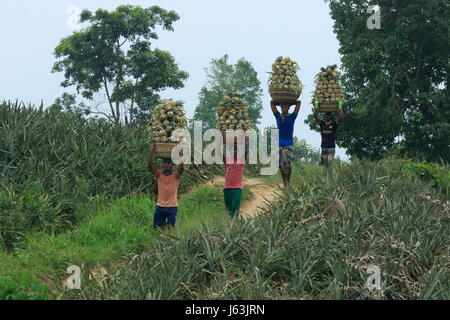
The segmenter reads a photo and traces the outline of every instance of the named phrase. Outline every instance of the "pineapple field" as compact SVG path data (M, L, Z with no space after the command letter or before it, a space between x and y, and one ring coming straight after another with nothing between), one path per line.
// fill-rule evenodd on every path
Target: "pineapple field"
M227 301L236 313L238 301L361 300L450 300L450 80L449 0L372 1L339 0L274 2L270 1L187 2L175 0L166 9L156 5L122 4L102 10L100 1L91 1L88 9L64 3L5 1L0 22L5 30L15 23L2 50L1 98L43 102L39 105L0 99L0 300L173 300L191 303L191 317L197 301ZM245 152L245 157L229 155L232 149ZM225 133L239 129L233 140ZM178 309L165 306L169 313Z
M441 191L410 172L401 160L389 159L377 163L361 162L336 165L331 173L314 165L301 165L297 167L294 185L254 220L236 221L230 225L219 222L207 222L197 230L174 238L158 237L146 251L138 255L125 266L111 267L106 275L85 280L87 285L80 293L60 292L66 299L170 299L270 300L353 299L374 300L446 299L450 298L450 257L449 253L450 233L450 203L443 199ZM381 270L381 290L370 291L366 287L369 269L374 264ZM330 195L336 195L346 204L345 212L334 211L322 212L330 201Z
M1 149L9 161L1 163L1 229L2 249L0 253L0 299L226 299L280 299L299 300L322 299L403 299L449 299L450 236L449 167L389 158L378 162L354 161L350 163L336 162L331 171L304 161L295 163L293 186L285 191L273 190L275 195L254 218L230 223L223 207L222 185L204 184L206 175L222 174L220 168L188 168L180 203L179 227L171 234L160 234L151 229L151 214L155 205L151 178L144 171L148 129L116 128L102 122L77 119L75 115L35 109L16 103L2 103L0 110L8 121L2 122ZM81 291L64 290L60 282L67 277L66 267L77 264L84 270L92 270L83 274ZM369 268L374 265L380 268L381 290L371 291L366 288ZM266 187L275 188L280 182L278 177L260 177ZM327 210L331 201L338 197L345 206L345 210ZM252 199L252 187L244 190L244 203ZM95 153L99 141L103 141L103 155ZM125 169L127 182L120 178L119 168ZM122 157L131 150L137 158ZM93 135L96 129L95 143L85 137ZM40 144L34 139L44 139L48 144ZM110 165L112 155L117 169ZM48 160L40 164L40 157ZM20 166L29 170L16 170Z
M0 151L2 158L0 166L0 249L13 250L28 238L29 234L44 232L51 234L72 230L85 217L83 213L90 202L97 203L106 202L132 194L149 194L154 198L156 190L154 179L145 166L148 148L148 131L132 127L117 127L103 120L86 119L76 114L40 108L17 102L2 102L0 107ZM218 172L217 167L189 170L181 186L181 192L184 192L194 184L203 181L207 175ZM185 121L180 112L180 124Z

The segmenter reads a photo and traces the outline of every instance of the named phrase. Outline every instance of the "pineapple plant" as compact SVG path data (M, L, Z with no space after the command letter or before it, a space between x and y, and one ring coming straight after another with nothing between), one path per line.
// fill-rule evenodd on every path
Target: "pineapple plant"
M152 115L151 123L149 129L149 133L152 138L153 142L158 143L163 143L180 142L178 141L173 141L172 133L178 129L182 129L186 127L187 123L182 103L171 100L167 100L162 103L156 106L154 111Z
M321 72L317 74L315 81L316 88L313 94L313 106L321 103L330 104L339 103L343 101L343 96L341 88L340 79L340 73L337 69L337 65L332 65L325 67L321 68Z
M269 84L269 91L271 94L273 99L277 101L286 99L290 102L296 101L300 95L304 87L297 74L300 69L298 63L292 61L290 57L281 57L280 55L272 66L272 72L270 73ZM285 95L287 94L281 95L277 93L281 91L287 92L291 94Z
M222 131L231 130L237 130L241 129L245 131L252 127L253 123L249 118L248 110L248 106L244 102L238 94L232 93L228 93L219 104L217 108L217 128Z

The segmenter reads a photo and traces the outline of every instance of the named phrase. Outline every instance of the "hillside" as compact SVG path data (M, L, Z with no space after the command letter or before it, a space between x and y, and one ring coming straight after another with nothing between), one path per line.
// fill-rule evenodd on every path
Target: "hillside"
M404 169L404 163L397 160L386 160L376 163L357 162L339 165L329 171L310 165L297 167L293 186L258 217L248 221L235 221L230 225L209 221L190 234L173 237L162 236L157 238L146 251L137 256L125 266L111 269L104 278L87 279L80 295L67 291L64 298L101 299L396 299L448 299L450 295L450 254L450 206L430 184L421 181ZM370 275L366 272L372 264L381 270L381 291L368 291L365 287ZM335 193L347 205L345 214L322 213Z
M91 299L271 299L441 299L450 297L449 253L450 227L449 199L450 174L448 166L392 158L375 162L353 161L347 164L338 162L330 170L296 159L292 186L284 191L279 188L279 177L257 177L248 169L242 211L243 220L230 222L224 209L221 177L207 183L207 178L221 174L221 167L188 167L181 188L180 212L178 229L170 234L159 234L150 227L155 201L155 183L145 167L148 145L145 131L131 127L116 127L99 119L85 119L75 113L38 109L18 103L2 103L0 107L0 154L0 276L0 299L38 299L42 298ZM64 291L61 282L67 277L66 268L78 264L84 271L82 292ZM373 266L380 268L380 291L370 292L364 289ZM325 210L336 196L346 205L346 213L338 214ZM95 270L107 270L104 279L88 276ZM310 152L299 145L299 154Z

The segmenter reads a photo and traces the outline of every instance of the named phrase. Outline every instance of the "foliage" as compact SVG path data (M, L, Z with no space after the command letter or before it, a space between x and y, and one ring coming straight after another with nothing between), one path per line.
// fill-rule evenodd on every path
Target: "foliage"
M337 139L339 145L347 149L348 153L359 158L380 159L386 151L400 143L403 154L430 161L450 161L450 147L448 143L448 137L450 133L450 93L448 85L450 66L448 59L450 50L448 17L450 13L450 3L446 0L412 1L388 0L373 1L351 0L327 0L334 22L334 30L340 43L340 51L342 55L343 83L346 103L344 107L346 120ZM366 26L369 15L366 10L370 4L381 6L381 30L371 30Z
M262 94L261 83L257 77L257 73L249 61L243 58L233 65L229 63L227 54L221 58L212 60L210 68L206 70L208 79L207 83L201 89L199 96L199 104L195 111L194 120L199 121L203 121L204 128L214 128L216 124L216 108L228 92L233 92L240 95L249 108L249 118L255 126L260 123L262 106Z
M55 112L64 112L76 114L80 116L86 116L91 114L91 109L82 102L77 104L76 95L64 92L60 97L56 98L55 102L49 107L49 110Z
M16 248L13 254L0 251L0 269L3 275L10 277L7 285L2 284L0 277L0 300L8 298L2 289L2 285L9 288L13 283L15 288L8 290L8 294L14 294L13 298L17 298L17 293L23 294L24 288L32 288L38 279L44 279L54 298L61 289L60 280L67 278L66 268L71 265L77 265L81 267L83 273L103 266L108 269L111 262L115 264L123 260L129 260L149 247L150 243L160 234L152 229L152 215L155 208L155 202L144 196L133 194L123 198L107 202L97 202L84 208L86 219L78 224L76 229L55 235L40 233L28 238L26 245L21 248ZM221 188L200 186L193 188L190 193L181 195L177 227L180 233L187 235L205 221L221 221L227 218L223 204L223 193ZM32 291L26 289L25 294L31 295Z
M117 267L103 282L87 281L82 294L69 293L69 298L93 299L266 299L449 299L448 285L450 280L448 244L450 240L450 222L447 208L435 200L439 195L426 184L402 175L402 162L389 160L377 163L355 162L351 164L339 164L330 171L314 166L301 165L295 172L294 185L282 194L280 200L270 206L265 214L252 221L235 221L225 228L222 224L205 223L199 231L186 236L156 239L146 251L125 267ZM365 288L369 276L367 272L369 265L377 265L381 270L381 292L371 292ZM345 215L322 215L334 193L343 200L347 207Z
M149 141L145 128L140 128L116 126L102 119L91 118L87 119L77 113L59 111L57 107L44 110L43 106L39 109L19 103L2 102L0 106L0 189L0 247L5 246L9 248L15 243L23 240L33 233L43 231L52 233L66 230L76 223L80 210L79 206L97 198L113 199L135 193L156 193L155 179L146 168ZM214 168L188 167L179 192L185 192L191 185L203 180Z
M293 161L298 162L318 163L320 160L321 155L319 150L315 149L310 145L303 139L300 140L296 137L294 137L293 156Z
M0 300L46 300L50 298L48 290L46 288L43 284L31 283L29 279L22 279L18 282L10 278L4 277L0 277Z
M439 189L448 196L450 195L450 170L446 167L442 167L436 164L428 163L408 163L404 165L406 168L418 176L422 179L433 183L433 186Z
M58 195L50 195L44 192L38 182L28 182L21 186L21 190L12 190L11 186L4 185L0 183L1 190L0 191L0 247L4 246L7 249L11 249L16 242L24 241L29 233L40 232L61 232L73 226L77 221L75 214L76 208L75 204L64 200L58 199Z
M54 64L53 72L64 72L65 79L62 83L62 87L76 86L78 92L82 92L83 98L92 99L94 94L103 89L106 94L110 110L109 118L116 124L122 121L134 123L138 120L142 120L142 113L148 116L154 103L158 101L158 92L167 88L183 88L183 81L187 79L188 74L178 68L174 58L170 53L157 49L151 50L151 41L159 38L155 29L159 26L166 30L173 31L173 24L180 18L175 11L167 11L157 6L145 8L139 6L123 5L110 12L100 9L94 13L85 9L81 14L81 23L89 23L88 27L63 39L55 49L54 54L58 61Z

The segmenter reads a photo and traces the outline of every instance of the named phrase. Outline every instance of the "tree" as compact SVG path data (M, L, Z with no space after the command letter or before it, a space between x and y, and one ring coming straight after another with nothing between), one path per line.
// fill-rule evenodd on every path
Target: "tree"
M77 104L76 95L64 92L60 97L56 98L55 102L48 108L50 111L57 112L66 112L81 115L79 116L89 115L90 111L88 107L82 102Z
M257 74L251 63L242 57L234 66L228 62L228 55L225 55L221 58L212 60L210 68L205 70L207 74L208 81L201 89L199 96L199 103L195 111L194 120L203 121L204 128L214 128L216 125L216 107L223 98L226 93L233 92L240 94L249 107L249 117L253 122L255 126L260 123L262 106L262 94L261 83L258 79Z
M346 148L349 154L361 158L378 159L382 157L384 152L393 149L402 150L405 155L437 161L441 158L448 162L450 158L450 150L448 139L450 132L450 116L448 83L450 70L448 58L450 50L448 17L450 13L450 3L446 0L382 0L374 1L352 0L326 0L329 4L334 24L334 30L340 43L340 52L342 56L343 84L346 100L345 108L346 120L339 132L337 139L339 145ZM367 21L371 14L366 12L370 4L379 5L381 9L381 29L370 30L367 26ZM314 127L311 118L308 122Z
M53 65L53 72L64 72L65 78L61 85L65 87L75 85L78 93L82 93L83 97L92 100L95 93L104 90L110 110L109 119L117 124L122 121L126 123L134 123L143 113L147 115L151 109L149 103L153 103L159 99L158 92L167 88L180 88L184 86L183 82L188 78L188 74L180 70L173 57L168 52L157 49L151 50L151 40L159 38L155 30L158 25L165 30L173 31L173 23L180 18L175 11L167 11L157 6L145 8L139 6L123 5L110 12L102 9L97 10L95 14L88 10L81 12L80 21L89 23L88 27L63 39L53 52L58 61Z
M319 150L314 148L306 142L307 141L303 139L299 140L297 137L294 137L293 154L293 161L297 162L301 162L318 163L320 160L321 155Z

